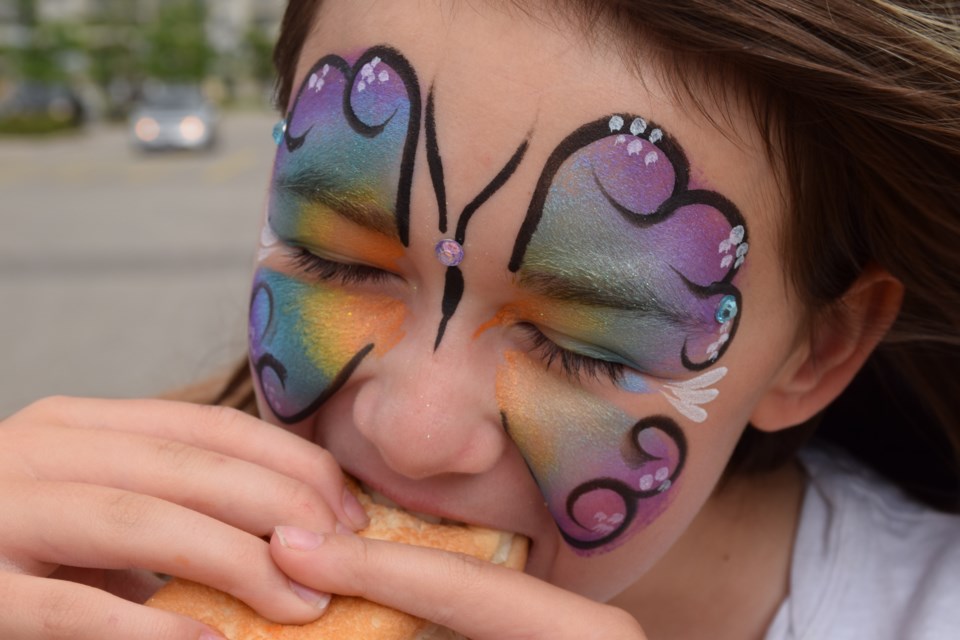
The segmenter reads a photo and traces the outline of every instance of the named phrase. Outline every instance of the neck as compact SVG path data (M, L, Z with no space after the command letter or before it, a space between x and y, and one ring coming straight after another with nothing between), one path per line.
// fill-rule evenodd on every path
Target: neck
M651 639L664 638L678 639L711 637L715 640L762 639L778 608L787 594L792 550L804 489L804 477L799 465L793 463L775 471L760 475L732 478L714 493L688 529L661 560L638 582L610 602L635 615Z

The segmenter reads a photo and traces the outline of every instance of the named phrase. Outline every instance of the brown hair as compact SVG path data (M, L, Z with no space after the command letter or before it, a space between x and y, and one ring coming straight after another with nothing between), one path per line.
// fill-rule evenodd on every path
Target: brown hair
M758 471L784 463L814 428L845 445L916 494L939 507L958 507L958 453L960 449L960 238L960 28L957 3L914 0L733 0L721 3L710 0L569 0L549 6L593 36L613 31L627 61L638 37L657 44L665 71L679 71L674 78L706 78L711 88L732 87L749 99L775 165L779 167L789 210L781 235L781 248L790 282L811 311L811 327L830 319L830 311L868 264L879 264L904 283L906 291L903 308L891 332L858 379L820 421L774 434L747 429L729 466L732 472ZM274 58L278 74L277 105L287 105L292 92L296 65L322 0L289 0ZM254 407L252 387L243 366L217 400ZM516 0L512 3L536 18L543 4ZM686 85L685 97L696 101L692 87Z

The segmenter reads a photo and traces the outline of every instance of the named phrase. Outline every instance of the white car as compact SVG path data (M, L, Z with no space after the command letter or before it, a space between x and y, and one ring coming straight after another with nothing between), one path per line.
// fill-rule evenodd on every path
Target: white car
M150 85L144 88L143 98L131 113L130 127L133 143L141 149L210 149L216 142L216 111L212 104L206 100L201 89L193 85Z

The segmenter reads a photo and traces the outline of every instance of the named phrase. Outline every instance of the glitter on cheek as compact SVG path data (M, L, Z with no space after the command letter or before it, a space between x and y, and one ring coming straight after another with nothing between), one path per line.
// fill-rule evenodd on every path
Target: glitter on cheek
M586 555L610 551L635 535L664 511L672 499L686 456L686 438L673 421L663 416L652 416L638 420L615 407L543 369L541 365L520 352L509 352L497 378L497 399L509 433L527 462L567 543L577 552Z

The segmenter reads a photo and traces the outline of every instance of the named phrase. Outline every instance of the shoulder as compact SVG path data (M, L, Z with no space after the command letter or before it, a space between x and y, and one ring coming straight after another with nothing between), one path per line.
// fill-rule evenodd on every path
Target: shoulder
M905 638L934 639L952 637L960 623L960 522L959 516L938 512L913 501L893 485L838 450L817 446L803 451L800 458L809 477L795 543L789 596L773 628L790 631L767 638L872 638L876 640Z

